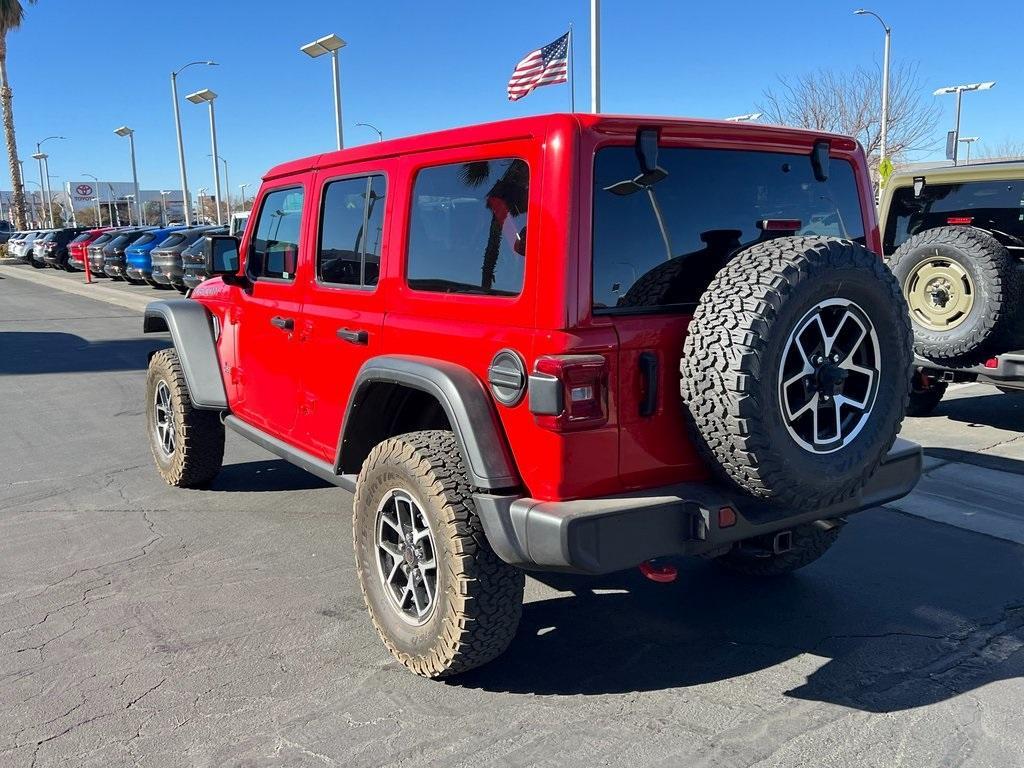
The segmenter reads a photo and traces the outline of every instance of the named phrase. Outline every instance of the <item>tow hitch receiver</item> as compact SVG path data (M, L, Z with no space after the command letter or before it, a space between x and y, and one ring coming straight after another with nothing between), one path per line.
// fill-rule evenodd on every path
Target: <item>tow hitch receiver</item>
M661 583L672 583L678 578L678 572L675 566L668 564L661 564L654 560L650 560L644 562L639 565L639 569L644 577L654 582Z

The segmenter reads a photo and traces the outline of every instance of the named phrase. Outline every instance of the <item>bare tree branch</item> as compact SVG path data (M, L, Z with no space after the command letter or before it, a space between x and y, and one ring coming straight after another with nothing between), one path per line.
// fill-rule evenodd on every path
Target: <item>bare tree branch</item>
M881 72L858 67L850 72L821 69L793 78L780 78L777 88L766 90L757 108L770 122L850 135L858 139L865 149L871 168L876 169L880 160ZM899 65L891 70L889 96L888 155L895 162L906 158L909 152L935 149L934 133L939 117L939 106L926 98L927 91L921 87L917 65Z

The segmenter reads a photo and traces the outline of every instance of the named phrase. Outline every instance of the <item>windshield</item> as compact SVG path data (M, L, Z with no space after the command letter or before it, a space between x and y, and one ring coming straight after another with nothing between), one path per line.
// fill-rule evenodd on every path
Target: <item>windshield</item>
M593 305L595 312L631 312L693 307L716 273L738 250L761 241L788 234L813 235L848 238L865 244L865 233L853 165L833 158L828 181L816 181L809 156L757 151L678 148L662 148L657 162L669 175L656 185L625 194L608 189L640 173L634 146L599 149L595 158L593 216ZM786 220L794 229L777 231L764 227L764 221Z

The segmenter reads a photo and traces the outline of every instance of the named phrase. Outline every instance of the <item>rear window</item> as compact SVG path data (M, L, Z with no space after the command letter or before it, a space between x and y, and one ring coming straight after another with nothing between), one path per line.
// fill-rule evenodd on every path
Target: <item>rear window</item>
M155 235L151 234L143 234L135 240L132 244L134 246L138 246L147 244L151 242L155 239Z
M809 156L755 151L676 148L660 149L658 163L669 175L652 187L622 196L607 189L640 173L634 147L607 147L596 154L593 214L593 306L596 313L680 310L692 308L714 276L739 249L784 233L764 231L758 225L765 220L798 220L797 234L849 238L864 245L865 232L853 165L833 158L828 181L816 181Z
M96 238L91 245L96 246L102 245L107 243L111 240L113 236L109 234L102 234Z
M437 292L513 296L521 293L524 275L527 209L529 190L529 168L522 159L507 158L454 164L423 169L417 174L413 192L407 264L407 283L414 289Z
M77 236L69 242L74 243L84 242L88 240L90 236L88 233L82 233Z
M181 244L185 239L185 235L181 233L173 233L164 239L158 246L161 248L168 248Z
M968 224L1007 233L1019 238L1024 237L1024 181L985 181L956 184L928 184L926 180L921 196L916 198L912 187L904 187L894 191L887 219L883 245L886 253L891 253L912 236L924 230L951 224Z

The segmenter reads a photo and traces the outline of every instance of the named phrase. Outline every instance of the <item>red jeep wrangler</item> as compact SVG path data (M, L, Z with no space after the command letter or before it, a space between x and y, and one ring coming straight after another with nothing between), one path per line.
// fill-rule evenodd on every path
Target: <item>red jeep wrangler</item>
M906 495L920 476L920 448L895 438L908 400L912 353L907 307L897 284L878 256L880 243L863 152L851 138L789 129L707 121L575 114L532 117L362 146L280 165L265 176L244 236L207 239L208 279L186 299L153 302L145 312L145 332L170 331L174 347L152 355L147 382L147 425L158 470L172 486L201 486L212 481L223 461L224 425L316 475L354 492L353 536L360 583L372 620L389 650L411 670L431 678L454 674L490 661L508 647L520 618L525 568L601 574L671 555L704 555L748 574L784 574L817 559L836 539L845 515Z

